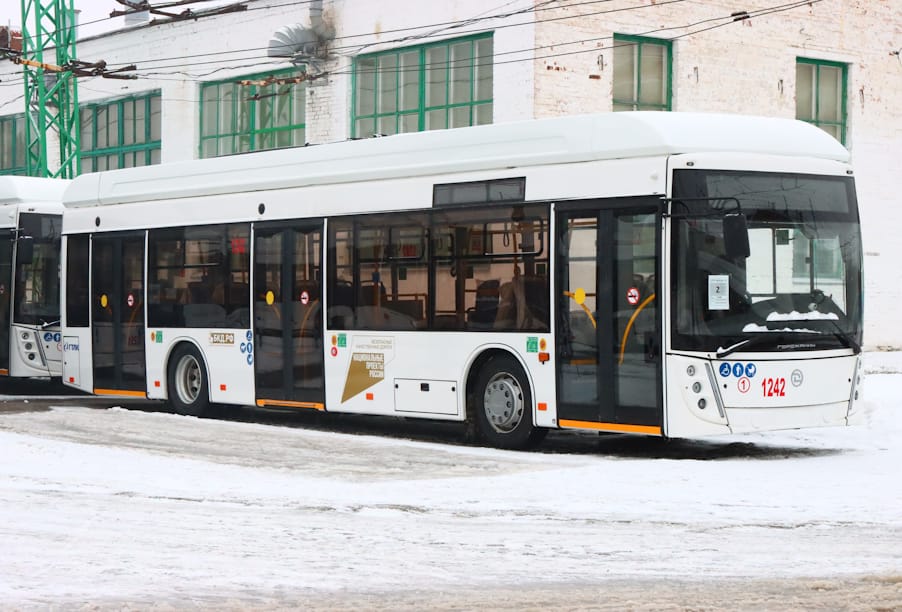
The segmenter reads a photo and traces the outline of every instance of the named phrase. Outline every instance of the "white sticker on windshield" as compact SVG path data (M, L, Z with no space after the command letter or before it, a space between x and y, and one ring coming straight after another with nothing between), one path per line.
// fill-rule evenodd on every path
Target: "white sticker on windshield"
M708 310L729 310L729 275L708 275Z

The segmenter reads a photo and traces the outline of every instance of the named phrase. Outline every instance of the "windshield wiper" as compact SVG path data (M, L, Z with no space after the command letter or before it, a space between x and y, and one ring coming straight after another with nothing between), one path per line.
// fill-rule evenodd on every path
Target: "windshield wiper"
M834 319L825 319L836 329L830 332L833 336L840 340L847 348L851 348L856 355L861 353L861 348L857 341L847 332L842 329Z
M761 332L760 335L753 336L738 342L726 348L720 349L715 355L718 360L729 355L744 347L750 346L749 347L763 344L765 339L770 340L774 339L774 335L770 333Z
M49 327L54 325L58 325L61 321L59 320L55 320L57 321L42 322L40 326L42 328L40 329L45 329Z

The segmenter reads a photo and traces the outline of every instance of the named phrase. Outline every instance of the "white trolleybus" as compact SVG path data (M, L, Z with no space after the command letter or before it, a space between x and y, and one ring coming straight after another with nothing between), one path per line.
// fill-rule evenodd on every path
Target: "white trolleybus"
M60 376L62 359L60 321L60 254L62 223L62 196L68 180L10 176L1 176L0 181L0 377L29 377L44 378Z
M858 411L862 302L862 259L856 198L848 151L817 127L796 121L732 116L642 112L578 116L412 134L80 175L64 196L64 383L94 393L169 400L179 412L198 415L213 403L467 421L485 444L517 448L537 442L548 429L579 429L676 437L846 424Z

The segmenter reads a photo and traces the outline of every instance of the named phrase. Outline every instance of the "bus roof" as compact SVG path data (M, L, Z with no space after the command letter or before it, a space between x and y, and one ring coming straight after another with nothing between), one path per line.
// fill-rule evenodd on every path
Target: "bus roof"
M48 202L61 203L64 192L70 181L63 179L17 176L0 176L0 206L9 206L27 203Z
M322 145L275 150L87 174L75 178L63 198L66 207L82 207L328 184L612 159L636 158L689 153L743 153L803 157L849 162L850 154L838 141L817 127L797 120L733 115L666 112L620 112L559 117L446 130L420 132Z

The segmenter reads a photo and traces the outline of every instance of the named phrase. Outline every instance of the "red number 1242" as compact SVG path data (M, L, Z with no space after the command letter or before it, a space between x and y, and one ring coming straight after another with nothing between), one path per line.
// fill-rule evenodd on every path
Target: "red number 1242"
M782 377L778 378L771 378L767 377L762 379L762 387L763 395L767 397L781 397L785 396L785 378Z

